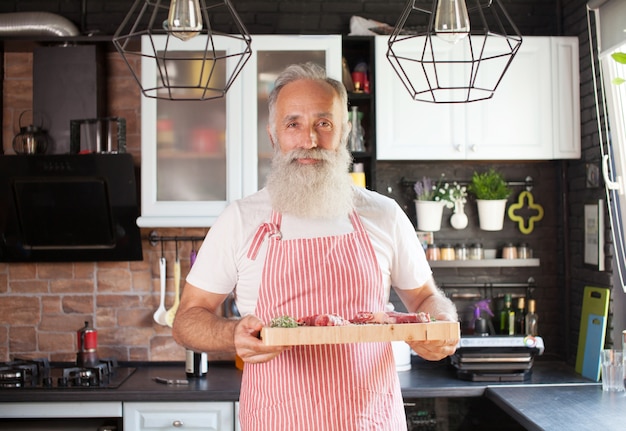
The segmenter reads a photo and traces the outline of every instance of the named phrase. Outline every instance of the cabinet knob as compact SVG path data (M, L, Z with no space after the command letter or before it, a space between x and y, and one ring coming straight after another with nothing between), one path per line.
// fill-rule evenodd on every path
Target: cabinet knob
M463 151L463 146L462 144L458 144L455 146L455 150L460 153L461 152Z
M172 423L173 427L174 427L178 428L183 427L184 424L183 421L179 420L174 420Z
M472 152L476 152L477 146L476 144L472 144L470 147L470 149Z

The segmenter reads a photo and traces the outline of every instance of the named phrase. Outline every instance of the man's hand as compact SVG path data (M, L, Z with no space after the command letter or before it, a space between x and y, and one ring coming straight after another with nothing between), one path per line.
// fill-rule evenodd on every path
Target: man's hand
M240 320L235 327L234 338L234 342L237 354L244 362L253 363L261 363L269 361L277 356L284 351L290 349L290 346L266 346L260 339L260 332L263 327L263 322L253 315L247 315Z

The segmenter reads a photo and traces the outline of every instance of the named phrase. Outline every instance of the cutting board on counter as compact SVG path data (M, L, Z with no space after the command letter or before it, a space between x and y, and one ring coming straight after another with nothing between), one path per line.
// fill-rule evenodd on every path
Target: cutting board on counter
M610 294L608 289L586 286L584 290L583 303L581 316L578 346L575 370L583 376L599 382L601 372L600 361L600 352L604 346L608 314L609 298Z
M301 326L293 328L278 328L264 327L261 332L261 338L264 344L285 346L300 345L337 344L368 342L399 341L455 340L460 339L460 326L458 322L445 322L440 322L395 324L357 324L342 326Z

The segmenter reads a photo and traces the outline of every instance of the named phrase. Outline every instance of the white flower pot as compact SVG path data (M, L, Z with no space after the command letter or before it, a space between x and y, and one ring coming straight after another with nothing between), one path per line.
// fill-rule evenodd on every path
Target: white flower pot
M439 231L441 227L442 216L445 203L440 201L425 201L415 200L416 215L417 221L417 229L420 231L430 232Z
M490 231L498 231L503 229L503 225L507 199L495 200L486 200L476 199L478 209L479 225L481 230Z

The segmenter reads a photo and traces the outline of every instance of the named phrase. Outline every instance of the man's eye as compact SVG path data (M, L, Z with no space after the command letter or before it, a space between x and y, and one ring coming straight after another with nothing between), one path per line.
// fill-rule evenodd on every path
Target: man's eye
M332 123L327 121L320 121L318 124L319 127L327 128L331 128L332 127Z

